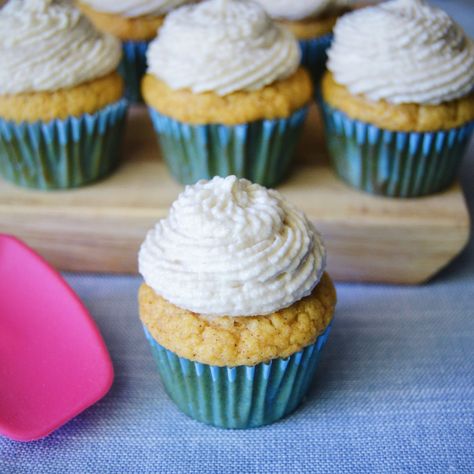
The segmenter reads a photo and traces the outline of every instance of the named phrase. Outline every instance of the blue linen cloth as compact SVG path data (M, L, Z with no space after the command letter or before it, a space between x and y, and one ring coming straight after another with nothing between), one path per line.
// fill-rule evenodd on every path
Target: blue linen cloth
M99 325L114 361L116 376L113 388L105 398L44 440L30 443L19 443L0 437L0 473L158 473L162 474L251 473L285 474L322 473L474 473L474 244L472 240L470 245L454 263L428 284L418 287L348 284L338 284L339 303L332 333L322 358L317 378L306 403L290 417L278 423L254 430L228 431L205 426L188 418L177 409L164 392L137 316L136 293L141 280L137 277L94 275L67 275L67 279L83 300ZM474 7L470 0L436 1L455 16L474 34ZM470 208L474 208L474 150L472 146L461 175Z

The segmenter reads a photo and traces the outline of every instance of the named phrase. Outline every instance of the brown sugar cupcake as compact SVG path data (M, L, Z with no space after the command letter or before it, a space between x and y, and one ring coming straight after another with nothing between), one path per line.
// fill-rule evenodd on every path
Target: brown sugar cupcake
M349 9L352 0L300 0L296 2L289 0L255 0L264 7L268 14L275 20L292 31L298 40L302 55L301 64L310 71L315 81L319 81L325 69L327 57L326 52L332 41L332 31L337 19Z
M248 0L210 0L194 5L181 7L168 15L157 37L151 44L148 51L148 72L143 81L142 91L158 135L164 157L174 177L181 183L190 184L202 179L233 174L267 186L277 185L287 174L294 150L312 95L312 84L308 72L299 67L300 55L298 43L288 30L273 23L261 7Z
M11 0L0 12L0 172L4 178L19 185L42 189L72 188L94 181L108 174L118 163L120 140L126 113L126 102L123 98L123 81L116 71L121 55L120 44L115 38L98 32L78 10L63 2L51 0Z
M335 171L344 180L356 188L372 193L395 197L417 197L442 191L453 183L474 126L474 43L446 13L422 0L394 0L347 14L338 21L332 46L329 51L328 72L321 83L328 145Z
M114 35L122 41L123 57L120 67L120 71L124 78L126 83L127 98L133 102L141 102L140 83L146 69L146 51L150 41L156 36L158 28L162 25L165 15L172 9L190 1L187 0L79 0L78 5L100 30Z
M278 192L233 176L219 177L187 187L172 206L168 217L158 222L148 234L139 252L139 269L145 280L139 291L139 309L142 323L167 392L183 412L200 421L224 428L249 428L271 423L292 412L302 401L314 376L320 352L329 334L336 301L335 289L325 270L326 253L320 236L304 215L285 200Z

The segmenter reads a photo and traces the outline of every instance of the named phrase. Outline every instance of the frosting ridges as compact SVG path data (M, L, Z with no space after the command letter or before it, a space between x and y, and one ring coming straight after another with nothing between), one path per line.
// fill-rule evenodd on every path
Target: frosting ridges
M30 92L53 91L74 86L106 75L116 69L121 57L121 49L120 42L112 36L98 32L89 21L76 9L62 1L54 0L11 0L0 11L0 94L14 94Z
M157 37L150 45L147 55L149 67L148 71L174 89L190 89L196 93L211 91L224 96L235 91L257 90L280 79L285 79L297 70L300 60L299 44L289 31L275 24L260 6L248 0L209 0L199 4L181 7L168 15Z
M245 180L230 176L226 178L215 177L210 181L201 181L192 186L188 186L174 203L167 218L160 220L148 234L139 252L139 270L148 285L158 294L177 306L198 313L211 316L247 316L268 314L288 306L310 294L320 279L324 270L326 255L320 236L304 215L285 200L281 194Z
M333 43L328 53L328 67L332 72L337 82L345 86L354 94L361 94L372 100L384 100L396 104L400 103L437 104L464 96L471 92L474 86L474 43L446 13L422 0L393 0L373 7L369 7L346 15L339 19L335 27Z

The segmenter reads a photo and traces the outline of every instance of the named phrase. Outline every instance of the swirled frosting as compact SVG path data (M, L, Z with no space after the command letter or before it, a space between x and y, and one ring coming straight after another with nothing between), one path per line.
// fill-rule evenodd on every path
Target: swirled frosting
M151 16L161 16L179 6L189 2L189 0L82 0L82 2L91 6L94 10L118 15L128 17Z
M335 27L335 37L329 52L328 68L333 74L337 82L345 86L354 94L361 94L372 100L384 100L396 104L406 103L429 104L435 105L467 95L474 88L474 43L452 19L443 11L427 4L424 0L394 0L372 7L362 9L346 15L339 19Z
M121 57L121 46L118 40L109 35L98 32L92 25L78 10L63 2L52 0L11 0L0 11L0 94L13 94L30 92L49 91L72 87L87 81L101 77L113 71L117 67Z
M299 0L293 2L289 0L255 0L264 7L268 14L273 18L285 20L300 20L312 18L315 18L332 11L336 11L350 4L352 0Z
M262 7L248 0L209 0L199 4L181 7L168 15L157 37L151 44L147 52L149 71L173 89L190 89L196 93L212 91L220 95L224 95L237 91L257 90L280 79L290 76L298 67L300 60L300 53L297 41L289 31L273 23Z
M298 211L277 192L234 176L224 178L216 177L209 181L201 181L192 186L188 186L174 203L167 218L159 221L148 234L139 252L139 270L147 284L158 294L179 307L208 316L247 316L268 314L288 306L310 294L320 279L324 270L326 255L320 236L302 212Z

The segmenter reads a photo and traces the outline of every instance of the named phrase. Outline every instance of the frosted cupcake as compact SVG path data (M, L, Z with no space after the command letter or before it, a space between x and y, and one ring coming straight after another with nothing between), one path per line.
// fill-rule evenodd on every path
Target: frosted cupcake
M169 395L183 412L199 421L225 428L249 428L271 423L292 412L300 403L313 379L319 356L329 333L336 301L335 291L330 278L325 272L326 253L320 236L304 215L290 204L276 191L231 176L198 183L187 187L172 206L168 217L158 222L148 234L139 252L139 269L145 280L139 291L140 316L164 385Z
M181 7L167 16L158 36L150 45L148 52L148 72L143 81L142 91L156 129L164 156L174 177L181 183L191 184L201 179L209 179L216 175L225 176L232 174L269 186L277 185L286 175L312 94L311 80L307 72L299 66L300 54L297 42L289 31L273 23L261 7L251 1L211 0L195 5Z
M146 69L146 51L149 43L156 35L159 28L162 24L165 16L169 11L185 3L189 3L190 0L81 0L77 3L84 13L93 21L97 28L118 37L122 41L123 53L123 58L120 66L120 70L126 82L126 88L127 98L134 102L141 102L140 83Z
M373 193L396 197L416 197L441 191L453 183L474 126L474 44L447 14L421 0L395 0L345 15L336 24L334 41L329 51L328 72L323 79L322 86L328 145L335 169L340 177L355 187Z
M315 81L319 81L325 69L327 57L326 52L332 40L332 30L339 16L347 11L349 5L353 2L349 0L300 0L296 1L286 0L255 0L262 5L272 18L291 30L299 41L302 54L302 65L309 69Z
M0 173L7 179L19 185L41 189L70 188L85 184L107 175L118 163L120 139L126 113L126 103L123 98L123 82L116 69L121 57L120 43L114 38L97 32L89 21L74 8L64 3L51 0L11 0L0 12Z

